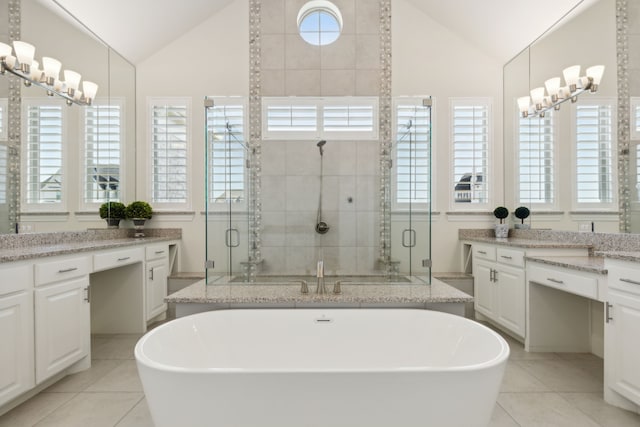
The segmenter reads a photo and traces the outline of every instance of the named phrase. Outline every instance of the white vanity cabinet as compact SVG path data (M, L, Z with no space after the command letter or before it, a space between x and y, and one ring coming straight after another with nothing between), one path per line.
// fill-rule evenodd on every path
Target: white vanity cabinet
M619 398L621 396L636 405L640 405L640 296L640 264L632 262L613 259L606 259L605 264L609 274L605 319L605 399L610 403L630 409L638 410L638 408L629 407L629 403Z
M31 264L19 264L0 268L0 331L0 406L35 386L34 367L33 320L33 270Z
M35 264L35 288L34 292L35 322L35 369L36 383L40 383L88 355L90 346L90 298L89 277L92 267L91 256L55 257L48 261Z
M524 261L524 251L487 245L473 244L473 268L475 307L476 311L521 337L525 335L525 288Z
M164 299L167 297L169 266L169 248L168 244L160 244L156 245L146 246L146 320L149 320L166 312L167 308L167 304Z

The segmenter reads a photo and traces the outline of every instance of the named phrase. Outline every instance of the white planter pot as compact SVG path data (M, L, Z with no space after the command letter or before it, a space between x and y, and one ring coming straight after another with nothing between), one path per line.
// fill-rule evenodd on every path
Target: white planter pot
M507 224L496 224L495 227L495 237L498 238L507 238L508 236L509 229L509 225Z

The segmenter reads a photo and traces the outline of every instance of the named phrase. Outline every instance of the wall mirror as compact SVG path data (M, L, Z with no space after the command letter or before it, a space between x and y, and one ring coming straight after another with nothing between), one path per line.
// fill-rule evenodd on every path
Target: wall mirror
M615 0L594 0L582 2L561 20L505 65L504 70L505 203L511 207L528 206L532 213L530 220L532 227L572 231L590 231L592 221L596 232L617 232L619 227L618 189L623 181L618 179L616 154L617 104L616 13ZM529 95L532 89L545 86L545 81L558 76L564 84L563 69L573 65L581 65L581 76L589 66L605 65L605 73L596 93L585 93L579 96L576 103L564 102L559 110L546 113L544 118L521 119L516 98ZM598 125L586 131L586 117L595 112ZM595 136L586 134L594 128L600 133L595 144L579 143ZM604 154L607 144L613 154L608 159ZM608 125L603 124L607 115Z
M39 0L24 0L20 2L0 0L1 40L10 45L10 31L13 24L8 21L11 4L18 3L20 8L20 39L36 46L35 59L40 61L42 56L50 56L62 62L63 69L71 69L99 85L94 111L89 115L82 106L66 106L61 97L48 97L45 90L37 86L25 87L18 78L5 76L0 77L0 102L3 124L0 141L0 233L15 233L21 217L32 222L41 220L56 224L52 228L62 230L78 230L98 225L97 208L100 202L112 199L130 200L135 191L135 67L107 46L55 2ZM61 153L47 153L48 149L30 129L32 116L37 120L44 121L44 105L52 107L54 112L63 116L57 137L61 144ZM117 183L109 186L101 185L99 178L103 169L117 174ZM20 121L7 114L17 99L20 104ZM107 142L110 138L120 142L117 154ZM63 207L54 206L57 197L66 197ZM40 206L25 207L28 196L30 201L38 200ZM19 83L10 91L10 78ZM93 143L87 143L90 132L94 132ZM86 130L90 120L94 120L92 131ZM34 231L21 228L21 232ZM117 115L117 125L112 121ZM29 150L40 151L34 155ZM37 197L29 192L40 193Z

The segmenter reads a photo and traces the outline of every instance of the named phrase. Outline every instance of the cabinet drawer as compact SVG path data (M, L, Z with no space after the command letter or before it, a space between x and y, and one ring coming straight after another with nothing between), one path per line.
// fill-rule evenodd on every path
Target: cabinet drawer
M52 261L35 264L35 285L38 286L87 275L91 273L91 260L90 256L84 256L80 257L66 258L58 259L54 257Z
M632 266L622 265L615 265L615 268L608 267L608 288L615 289L630 293L637 296L640 296L640 264L637 269Z
M492 261L496 261L496 248L492 246L478 245L473 244L473 257L476 259L483 259Z
M146 260L160 259L168 256L168 244L159 244L155 245L150 245L145 248L146 254Z
M511 249L499 248L497 250L497 261L501 263L517 267L524 268L524 253L525 252Z
M100 253L94 255L94 270L97 271L114 268L142 261L144 249L140 247L135 248L111 251Z
M27 289L28 287L32 286L33 270L32 264L22 264L24 265L6 267L0 268L0 276L3 280L0 280L0 296Z
M591 299L598 300L598 278L592 277L565 269L554 268L533 263L529 263L527 267L527 280L531 281L567 292L583 296Z

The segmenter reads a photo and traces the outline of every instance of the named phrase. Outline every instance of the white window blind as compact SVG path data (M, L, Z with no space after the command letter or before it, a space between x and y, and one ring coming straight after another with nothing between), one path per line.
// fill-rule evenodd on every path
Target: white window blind
M7 204L7 187L8 181L7 177L8 171L8 149L6 145L0 143L0 204Z
M8 98L0 98L0 141L8 141Z
M122 106L118 103L113 101L109 104L94 104L85 108L84 113L85 153L84 183L85 187L84 204L102 203L108 200L121 201L121 159L122 137Z
M395 124L394 128L395 152L395 203L398 208L406 207L411 204L418 204L418 207L425 207L430 201L430 158L431 136L431 108L422 105L422 99L402 99L395 102Z
M519 203L546 205L552 206L555 202L554 161L554 145L555 141L554 124L554 115L553 111L547 111L544 117L519 118L518 135L518 158L519 180L518 197Z
M491 120L489 103L470 100L461 101L453 100L452 105L452 129L453 163L453 186L455 210L466 206L476 208L489 202L489 145Z
M224 98L213 98L214 106L207 109L207 126L209 146L209 159L208 163L209 171L209 203L241 203L246 201L246 169L245 165L248 145L245 130L246 120L245 122L246 103L244 99Z
M378 100L374 97L327 97L323 98L303 97L289 97L285 98L263 98L263 139L297 139L304 140L321 138L334 139L376 139L378 126L377 120Z
M63 133L64 111L65 106L48 102L24 101L24 105L25 151L24 161L25 167L25 193L24 198L26 203L25 210L30 208L37 209L38 204L40 208L50 208L56 205L61 206L63 197Z
M151 169L152 191L151 198L153 203L171 205L184 205L188 203L188 146L190 114L188 102L176 100L169 102L156 102L152 99L150 108L151 120Z
M612 148L614 135L613 104L594 104L590 105L582 104L575 106L576 163L576 195L577 203L594 204L612 204L614 200L614 194Z

